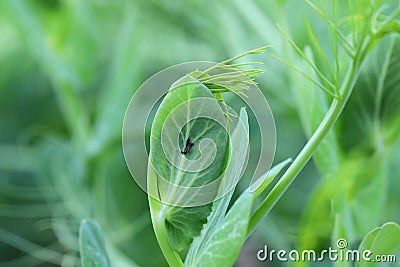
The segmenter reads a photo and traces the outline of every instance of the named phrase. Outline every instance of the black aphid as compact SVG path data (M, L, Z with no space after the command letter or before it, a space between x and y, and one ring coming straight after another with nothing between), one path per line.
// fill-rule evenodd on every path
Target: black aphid
M191 142L189 137L186 141L186 144L183 150L181 150L181 154L185 155L189 152L190 148L195 144Z

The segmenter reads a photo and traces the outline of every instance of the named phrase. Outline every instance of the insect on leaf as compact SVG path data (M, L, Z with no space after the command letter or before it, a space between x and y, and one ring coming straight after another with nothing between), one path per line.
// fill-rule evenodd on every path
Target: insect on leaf
M205 251L204 251L208 246L208 241L215 232L224 218L233 193L233 189L221 198L214 201L212 209L206 225L202 231L200 236L195 239L191 245L185 262L185 266L195 266L198 259ZM240 112L240 119L244 127L244 131L241 131L238 126L235 128L231 136L231 146L228 166L224 175L224 182L228 182L236 181L239 177L246 161L245 160L247 149L246 143L247 143L249 127L248 122L248 117L245 109L243 107ZM225 184L225 186L233 186L230 184Z
M162 204L165 218L165 222L171 244L177 251L185 248L192 242L193 238L199 235L211 209L211 204L202 205L194 207L187 204L185 199L190 202L193 195L182 195L169 187L162 187L163 180L175 185L189 187L197 187L208 184L218 178L222 173L226 155L226 149L228 142L228 134L220 121L225 122L224 112L209 89L194 78L187 76L173 85L162 102L155 116L151 131L150 144L150 162L158 176L158 191L160 199L168 203L176 203L173 201L180 200L179 205ZM211 113L212 117L202 116ZM216 191L209 194L217 194Z

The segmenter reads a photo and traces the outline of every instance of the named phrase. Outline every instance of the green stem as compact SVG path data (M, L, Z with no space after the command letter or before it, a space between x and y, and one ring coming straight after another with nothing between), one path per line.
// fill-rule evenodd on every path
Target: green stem
M150 207L153 226L158 242L163 254L167 261L170 266L177 267L184 267L182 260L176 250L172 248L169 241L165 225L165 213L163 210L163 204L149 195L149 203Z
M163 254L167 261L170 266L175 267L185 267L180 256L176 250L172 247L168 237L167 230L165 225L166 219L166 210L165 212L166 205L161 202L160 200L153 197L158 195L157 175L152 166L150 161L149 163L148 170L147 178L149 194L148 196L151 215L152 222L154 231L158 242ZM148 160L151 161L151 159Z
M361 60L358 56L349 67L349 69L343 82L340 90L341 94L341 98L334 98L328 111L321 123L310 139L287 170L282 177L254 213L249 224L248 235L252 232L260 222L270 211L295 179L299 173L310 159L318 146L337 120L346 104L351 93L358 75Z

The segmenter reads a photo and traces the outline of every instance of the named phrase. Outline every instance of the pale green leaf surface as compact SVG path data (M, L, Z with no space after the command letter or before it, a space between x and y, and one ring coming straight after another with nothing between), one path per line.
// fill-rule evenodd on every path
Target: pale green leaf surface
M175 184L183 186L198 186L206 184L215 179L220 175L225 156L225 152L228 141L228 136L226 130L218 123L214 120L200 117L189 121L191 116L201 114L202 110L213 108L221 113L214 116L224 117L224 113L220 107L212 107L208 106L209 102L201 106L196 106L189 104L185 106L178 112L174 112L174 108L187 101L199 98L215 99L209 89L196 80L192 78L193 82L180 85L169 91L156 113L151 132L151 145L150 158L152 163L158 174L162 175L166 179ZM171 120L177 123L184 121L188 122L181 130L176 123L176 129L167 129L166 131L179 134L179 145L171 152L174 157L183 158L194 160L203 157L211 157L212 153L205 153L201 154L200 143L203 139L209 138L215 142L217 148L217 152L212 164L203 170L198 172L185 172L181 171L171 164L166 156L162 142L173 143L174 140L161 140L161 133L166 120ZM194 144L187 155L182 156L180 151L185 147L185 142L189 137ZM189 165L184 165L184 167L194 167ZM216 100L213 104L218 105ZM197 166L199 168L205 166ZM169 138L172 134L167 136Z
M80 228L80 238L79 238L81 258L81 263L83 267L111 267L110 262L107 254L103 235L100 227L95 221L91 220L82 220Z
M254 197L247 189L236 201L226 216L215 230L212 236L204 246L204 251L198 258L198 259L192 266L200 267L205 266L215 267L224 266L233 266L244 242L246 240L248 224Z
M360 77L355 86L353 95L343 113L341 140L345 149L350 150L355 149L364 151L368 153L375 151L378 152L383 152L398 138L400 131L400 50L400 38L397 36L388 36L381 40L370 54L361 70Z
M251 220L251 213L254 200L268 185L291 160L290 158L273 167L263 179L263 181L254 193L247 190L238 198L226 216L221 220L219 216L217 220L218 224L214 224L211 229L208 229L208 236L202 232L201 241L196 257L188 258L190 261L185 262L185 266L233 266L246 239L248 235L249 224Z
M322 180L311 197L304 216L299 237L299 249L316 248L325 238L329 237L334 225L334 219L336 225L346 229L348 242L354 242L362 237L373 227L379 223L384 215L385 195L387 188L387 172L385 162L378 156L369 158L352 156L341 163L340 171L333 177L327 180ZM332 200L336 204L332 207Z
M345 207L350 210L352 217L352 222L354 226L354 230L353 232L357 238L361 237L373 227L379 224L384 218L385 212L385 207L387 199L387 193L390 179L387 163L379 154L366 160L362 158L360 159L360 165L357 169L353 169L354 175L349 174L349 177L343 177L342 183L345 185L345 193L346 203L343 203L343 208ZM346 178L350 180L346 182Z
M202 231L200 236L196 238L191 245L185 262L185 266L194 266L199 256L203 253L207 243L222 220L223 220L233 194L234 189L232 189L224 196L213 203L212 211L209 216L207 223ZM235 128L231 136L231 153L228 166L224 176L228 181L235 181L238 179L245 160L247 150L247 146L243 145L247 142L243 141L249 137L242 132ZM247 135L249 130L248 117L245 109L243 107L240 112L240 119L244 125Z
M255 181L260 181L254 191L250 188L251 193L252 193L254 198L257 198L268 186L282 170L282 169L293 160L289 158L279 163L272 168L266 173L260 177ZM250 219L248 233L249 234L257 227L259 223L265 216L268 212L270 202L264 199L260 205L256 208Z
M323 238L329 236L329 232L333 224L325 219L334 216L329 208L331 199L335 199L335 212L340 215L341 224L349 234L349 241L355 241L365 235L367 231L382 221L387 200L388 184L390 174L387 168L389 153L385 153L387 148L391 148L388 135L398 138L399 122L400 92L399 69L399 37L392 36L384 39L376 47L363 65L360 76L355 86L354 94L350 99L341 119L342 125L340 133L341 141L345 149L350 152L358 151L342 159L340 163L340 170L332 177L333 181L324 183L316 190L309 203L304 220L299 243L301 248L311 248Z
M206 109L214 108L218 113L213 116L222 116L223 120L225 115L209 89L193 78L187 77L184 79L191 79L189 83L183 83L172 88L163 100L156 114L152 127L150 142L150 160L154 168L159 175L158 179L164 179L179 186L196 187L210 183L219 177L222 172L222 168L225 161L226 149L228 142L228 135L225 129L215 120L197 116ZM202 228L206 221L211 209L211 204L195 207L180 207L163 204L165 209L166 226L171 244L175 249L180 250L184 249L192 242L193 238L199 235ZM165 153L161 142L163 125L168 120L177 123L168 129L171 139L163 140L165 144L170 145L174 142L173 138L179 135L179 145L173 146L172 159L178 159L179 164L184 158L195 161L200 158L208 160L213 156L207 148L200 153L200 141L208 138L216 144L216 153L210 165L206 166L189 163L185 167L205 168L197 172L185 172L172 165ZM207 102L207 105L186 105L183 110L173 112L175 108L186 101L197 98L213 99L214 103ZM162 199L173 199L185 197L177 194L167 188L158 188ZM185 146L185 142L189 138L194 144L186 155L181 155L181 151ZM189 122L180 129L179 121ZM193 115L200 118L190 120Z
M398 254L400 247L400 229L399 225L393 222L390 222L385 224L381 227L376 228L367 234L361 243L358 250L362 253L366 250L372 251L372 255L370 257L371 261L369 262L362 259L358 267L370 267L375 266L379 263L374 260L376 255L393 255L397 256L397 261L400 255ZM397 253L397 255L394 254Z

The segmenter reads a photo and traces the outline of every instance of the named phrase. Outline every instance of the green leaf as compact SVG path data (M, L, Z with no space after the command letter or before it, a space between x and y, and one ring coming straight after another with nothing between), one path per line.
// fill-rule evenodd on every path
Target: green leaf
M257 198L267 187L274 179L286 165L290 163L293 159L289 158L279 163L272 168L265 174L260 177L255 181L261 181L255 189L254 191L251 189L254 198ZM249 234L253 231L260 221L268 212L270 205L269 201L265 200L258 206L250 219L248 234Z
M382 219L384 215L388 184L388 176L387 165L380 154L373 157L363 157L352 155L345 158L341 163L340 170L335 176L330 179L322 180L313 193L305 209L306 211L303 216L301 229L299 234L298 249L303 249L316 248L332 236L331 232L334 226L344 229L349 243L359 240L373 227L377 225Z
M400 86L399 73L399 38L392 36L382 40L363 65L360 77L355 85L354 94L350 99L349 105L345 109L341 121L340 136L348 154L343 153L339 168L329 181L322 182L316 189L311 197L303 219L303 226L300 231L299 248L306 248L316 247L330 237L330 231L333 226L333 218L337 218L336 224L346 229L349 243L360 239L373 227L385 219L386 207L390 174L388 167L391 155L384 150L392 150L387 133L397 133L399 129ZM332 209L332 200L334 200L334 209Z
M261 181L259 185L255 190L254 193L255 197L258 197L267 187L275 178L282 170L285 166L291 162L292 162L292 159L290 158L287 159L279 163L272 168L266 173L264 175L257 179L257 181L259 180Z
M185 206L187 198L189 202L192 196L181 195L170 188L162 186L163 179L175 185L187 187L197 187L211 183L221 175L225 160L228 141L228 134L223 126L219 122L225 123L225 115L215 98L208 88L192 77L186 76L172 86L158 109L153 122L150 139L150 161L158 177L157 191L163 202L172 203L176 200L182 200L177 204ZM175 250L182 250L190 244L194 237L198 236L211 210L211 204L194 207L182 207L162 204L162 209L170 242ZM181 153L187 145L189 138L193 145L185 156ZM199 115L212 112L212 118L207 118ZM209 194L217 194L217 190Z
M358 267L369 267L376 266L379 262L375 261L375 257L378 255L394 255L398 257L400 256L394 254L397 252L398 254L400 247L400 226L394 222L390 222L385 224L381 227L377 227L366 235L360 245L358 250L362 253L367 250L369 250L373 253L370 256L371 261L367 261L361 257L361 261Z
M111 267L110 262L107 254L103 235L100 226L95 221L91 220L82 220L80 227L80 234L79 241L80 245L81 263L83 267Z
M185 262L185 266L195 266L199 256L203 253L206 245L220 223L223 220L233 194L234 188L227 194L213 203L212 211L209 216L207 223L202 231L200 236L195 239L191 245ZM239 130L238 126L236 127L231 136L231 153L228 166L224 175L224 181L235 181L239 178L245 163L245 159L247 151L246 141L248 138L249 125L248 124L248 117L245 109L243 107L240 112L240 119L244 125L245 129L245 132ZM230 186L229 184L224 186Z
M352 171L355 174L350 174L346 177L342 177L342 182L345 186L343 191L341 193L346 202L343 204L352 214L352 221L354 226L353 233L359 238L363 236L373 227L385 220L385 208L387 200L390 174L385 158L381 155L377 155L369 158L363 158L357 159L361 162L358 168L353 168Z
M382 39L368 57L361 70L360 76L355 86L353 96L349 99L349 103L343 112L342 123L341 142L346 150L350 151L355 149L360 150L366 153L382 152L389 148L398 138L400 131L400 76L397 74L400 73L400 39L398 35L392 35Z
M202 232L201 246L192 248L190 250L191 254L196 249L197 254L195 258L189 257L185 263L185 266L232 266L235 262L244 243L249 233L249 227L251 222L252 208L254 201L256 198L291 160L290 158L273 167L268 173L256 180L263 179L259 186L255 191L245 190L236 201L228 213L222 220L218 218L212 228L208 229L208 236ZM207 229L208 224L205 228Z
M204 252L200 254L196 262L192 265L186 265L189 266L200 266L198 267L207 266L233 266L238 256L242 246L247 237L247 230L252 206L254 199L254 195L247 190L236 200L236 201L226 216L214 231L212 236L204 246Z

